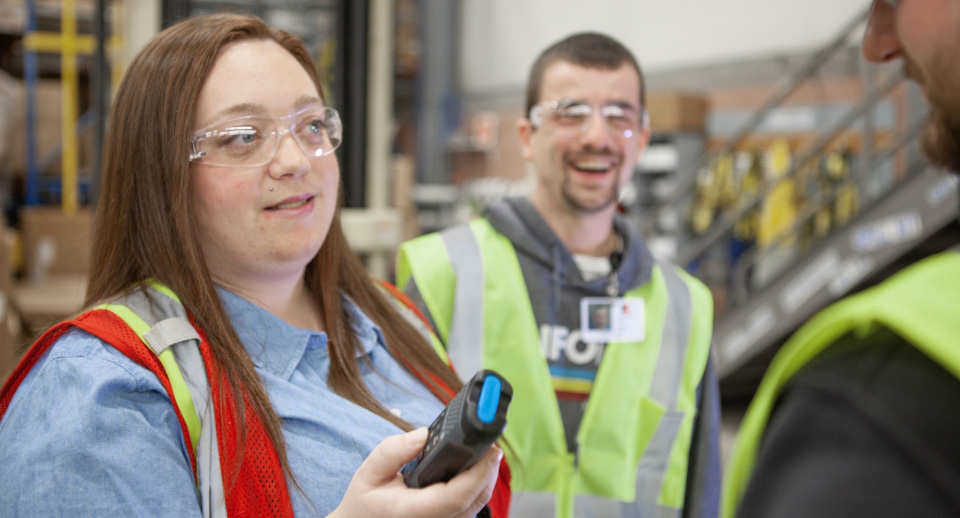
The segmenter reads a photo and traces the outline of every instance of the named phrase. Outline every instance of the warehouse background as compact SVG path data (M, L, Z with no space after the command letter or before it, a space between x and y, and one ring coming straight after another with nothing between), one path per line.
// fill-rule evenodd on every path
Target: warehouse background
M716 310L715 349L729 430L734 429L741 410L773 353L796 326L830 301L879 281L910 258L941 248L956 238L956 182L928 168L914 142L927 107L917 88L904 82L898 66L868 66L858 54L868 0L595 1L559 0L0 0L0 199L5 219L0 238L0 375L9 371L26 344L50 323L79 311L84 289L92 212L97 206L97 163L110 97L130 59L153 34L184 16L217 11L249 12L302 37L313 54L329 100L344 116L345 142L338 151L347 203L343 220L352 243L376 276L391 278L393 253L400 241L471 218L489 201L531 189L530 172L520 158L514 127L522 111L525 77L535 56L549 44L573 32L592 30L612 34L634 51L646 72L652 141L621 201L625 211L643 228L655 253L683 265L712 288Z

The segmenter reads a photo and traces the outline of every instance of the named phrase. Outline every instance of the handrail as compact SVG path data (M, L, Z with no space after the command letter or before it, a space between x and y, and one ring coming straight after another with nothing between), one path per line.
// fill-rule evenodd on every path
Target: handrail
M755 131L763 122L769 113L793 93L801 84L814 75L823 64L847 43L851 34L867 19L870 11L869 6L850 20L827 45L811 57L807 64L779 81L774 94L734 133L734 137L727 141L719 153L730 152L736 149L746 137ZM696 172L706 165L712 153L708 150L704 150L687 171L683 171L679 178L682 183L677 185L672 196L667 199L657 210L673 206L681 201L691 191L696 181Z
M821 50L814 55L807 64L791 76L786 77L781 81L776 93L768 99L740 129L724 148L724 151L732 151L764 121L769 112L778 106L805 81L814 75L817 71L832 55L845 46L851 34L855 30L867 19L870 9L868 8L849 21L833 40Z
M819 153L844 129L848 127L868 109L874 106L877 101L901 82L903 78L903 72L897 72L891 74L880 86L873 89L864 101L849 111L826 131L822 135L815 143L807 147L798 159L794 160L790 169L784 176L768 184L746 203L737 206L722 213L720 219L713 224L707 232L686 246L678 256L678 264L685 264L702 255L710 246L724 235L744 216L752 209L761 203L772 190L783 181L789 178L812 158Z
M799 214L790 228L774 237L771 242L765 249L772 249L796 234L821 210L836 202L844 188L854 185L858 185L866 175L866 170L852 173L851 177L840 184L830 193L820 199L818 203L805 207ZM745 294L743 289L747 283L746 276L749 268L755 264L760 248L755 245L739 257L732 274L732 295L735 303L742 303ZM904 146L914 141L921 132L926 124L926 117L920 117L915 121L876 159L875 163L882 163L889 159ZM907 167L907 173L901 181L905 181L920 171L928 164L926 160L919 160Z
M770 248L789 238L789 234L797 232L819 211L832 203L839 197L841 189L838 188L824 198L822 202L802 210L798 215L796 220L788 230L776 236L771 242ZM883 162L887 160L902 147L912 141L923 129L927 122L925 118L920 118L911 125L880 157L877 162ZM839 185L843 187L855 184L864 179L866 173L860 172L854 174ZM907 177L928 164L927 160L918 160L908 168Z

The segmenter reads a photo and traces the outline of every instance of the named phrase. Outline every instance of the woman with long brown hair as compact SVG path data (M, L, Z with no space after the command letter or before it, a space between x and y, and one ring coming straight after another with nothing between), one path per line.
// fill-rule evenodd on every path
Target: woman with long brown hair
M424 446L425 430L399 434L430 423L461 384L397 302L374 283L347 244L339 222L339 168L333 152L341 139L339 115L325 104L311 58L299 40L250 16L215 15L182 21L152 39L131 64L114 100L105 147L85 314L54 329L38 341L0 394L0 505L4 515L218 516L228 513L358 516L474 516L504 483L498 476L502 453L495 447L476 465L450 481L419 490L406 489L396 472Z

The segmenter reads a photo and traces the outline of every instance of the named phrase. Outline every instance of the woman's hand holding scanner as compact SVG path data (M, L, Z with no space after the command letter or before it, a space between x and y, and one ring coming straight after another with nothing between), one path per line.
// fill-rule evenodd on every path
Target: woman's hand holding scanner
M439 482L422 489L414 489L406 486L399 472L404 465L415 458L425 446L428 434L426 428L421 428L405 434L387 437L374 449L357 470L339 506L328 518L396 517L439 518L473 518L491 498L497 478L503 451L494 444L475 465L446 482Z
M511 384L493 370L481 370L466 383L429 427L427 443L420 455L400 471L407 486L415 488L425 487L435 483L449 480L457 474L473 465L502 434L506 425L506 416L513 394Z

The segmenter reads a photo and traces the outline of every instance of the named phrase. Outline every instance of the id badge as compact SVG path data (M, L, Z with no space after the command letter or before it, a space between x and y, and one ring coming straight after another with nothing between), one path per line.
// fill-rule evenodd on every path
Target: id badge
M639 297L622 298L616 297L588 297L580 300L581 337L583 341L589 343L634 342L642 341L645 337L645 310L644 299Z

